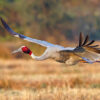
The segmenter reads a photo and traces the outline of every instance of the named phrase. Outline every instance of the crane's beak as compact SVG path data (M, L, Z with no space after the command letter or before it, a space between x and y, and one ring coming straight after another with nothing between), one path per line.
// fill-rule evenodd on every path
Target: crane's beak
M12 54L14 54L18 52L22 52L21 48L18 49L13 51Z

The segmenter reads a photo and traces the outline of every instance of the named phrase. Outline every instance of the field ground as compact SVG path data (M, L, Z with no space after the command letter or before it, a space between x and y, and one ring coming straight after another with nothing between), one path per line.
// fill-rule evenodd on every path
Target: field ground
M91 64L83 64L79 63L78 65L72 66L66 66L65 64L61 64L51 60L42 61L26 60L21 60L23 59L17 60L11 60L13 59L7 60L2 60L1 58L0 63L0 100L100 100L100 65L99 63Z

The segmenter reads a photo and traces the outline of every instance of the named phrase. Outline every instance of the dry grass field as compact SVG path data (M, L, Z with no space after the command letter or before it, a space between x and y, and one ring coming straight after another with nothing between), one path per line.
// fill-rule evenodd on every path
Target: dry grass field
M12 51L17 49L21 46L24 45L31 49L36 56L38 56L42 54L46 48L41 46L34 43L29 43L17 38L15 38L8 33L5 29L0 20L0 78L0 100L100 100L100 63L90 64L84 63L80 63L76 65L72 66L68 66L64 64L58 63L52 60L38 61L33 60L27 55L21 53L11 54ZM100 45L100 0L0 0L0 15L8 24L14 31L33 38L42 40L47 41L51 43L61 45L65 47L73 47L78 46L79 35L80 31L84 33L84 35L89 34L90 36L90 40L96 40L96 45Z
M11 60L13 59L7 60L2 60L1 58L0 63L0 100L100 100L100 65L99 63L91 64L83 64L79 63L78 65L72 66L67 66L63 64L61 64L51 60L42 61L26 60L21 60L23 59L17 60Z

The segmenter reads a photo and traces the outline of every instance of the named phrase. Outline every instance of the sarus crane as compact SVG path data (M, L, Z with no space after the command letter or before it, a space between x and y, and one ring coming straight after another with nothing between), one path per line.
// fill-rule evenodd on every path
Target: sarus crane
M75 47L71 48L73 47L65 47L58 45L52 44L45 41L40 40L28 37L18 33L14 32L8 25L3 18L0 17L0 19L2 23L2 24L7 31L12 35L16 37L18 37L24 40L26 40L30 42L36 43L42 46L46 47L46 49L44 53L40 56L35 56L29 48L25 46L22 46L18 49L14 51L13 52L13 53L22 52L30 55L33 59L41 61L39 60L51 59L49 58L56 60L58 62L64 63L68 65L74 65L78 63L78 62L82 62L89 63L91 64L95 62L100 62L98 61L100 58L100 48L97 47L100 45L93 45L94 41L95 42L94 40L90 41L89 42L89 37L87 34L85 38L84 38L82 33L80 31L79 40L79 44Z

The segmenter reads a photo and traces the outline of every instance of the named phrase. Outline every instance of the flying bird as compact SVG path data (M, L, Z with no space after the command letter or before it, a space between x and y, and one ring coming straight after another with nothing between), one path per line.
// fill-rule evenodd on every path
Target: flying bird
M79 38L79 44L75 47L71 48L73 47L65 47L58 45L52 44L45 41L40 40L28 37L18 33L14 32L8 25L4 20L4 19L0 17L0 19L2 23L2 24L7 31L12 35L16 37L18 37L24 40L26 40L30 42L36 43L42 46L46 47L46 49L44 53L40 56L35 56L31 50L27 47L26 46L22 46L18 49L14 51L13 52L13 53L22 52L30 55L33 59L41 61L39 60L51 59L49 58L56 60L58 62L64 63L68 65L74 65L78 63L79 62L83 62L92 64L93 63L100 59L100 48L98 48L98 45L93 45L94 41L95 42L94 40L90 41L89 42L89 37L88 35L84 38L82 33L80 33Z

